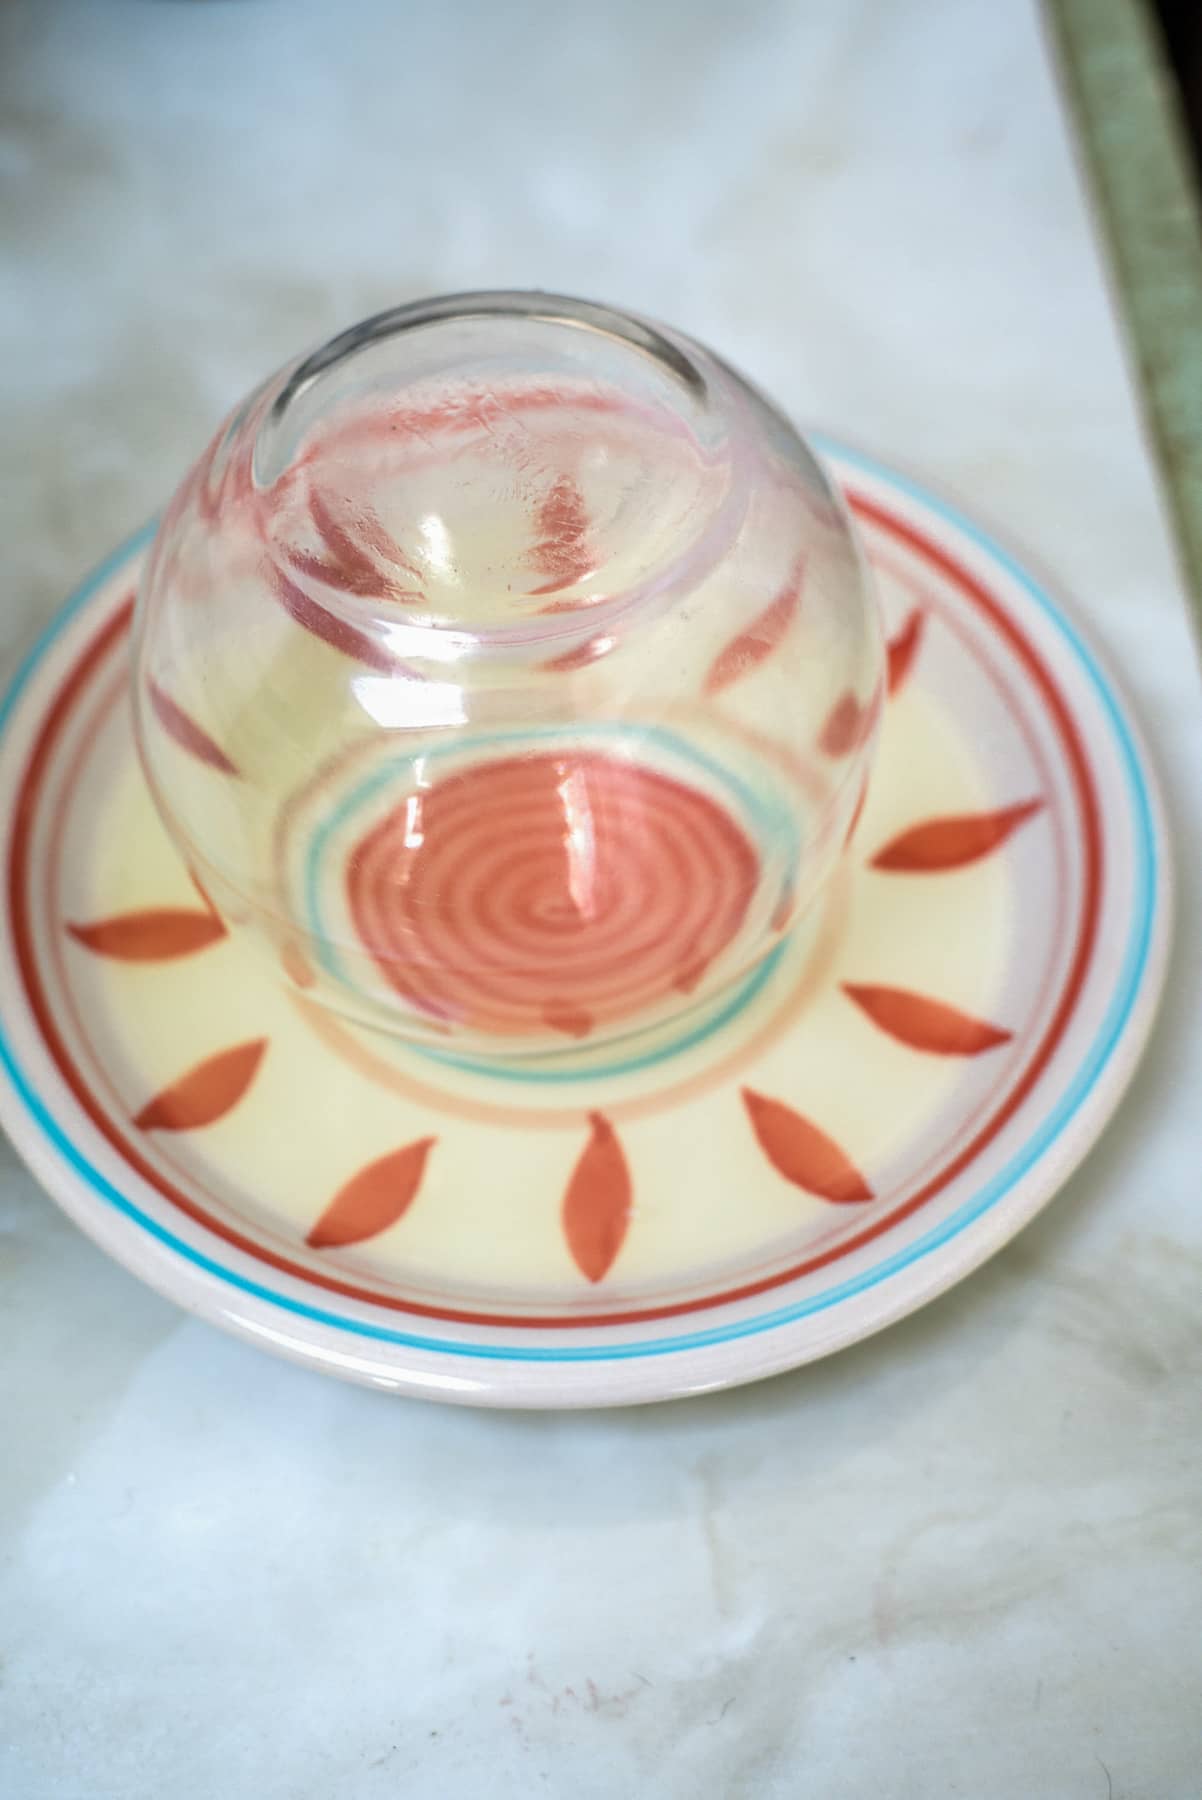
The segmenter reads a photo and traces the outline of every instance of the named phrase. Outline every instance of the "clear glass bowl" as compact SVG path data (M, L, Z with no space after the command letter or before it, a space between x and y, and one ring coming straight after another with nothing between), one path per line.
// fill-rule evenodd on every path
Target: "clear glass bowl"
M229 924L258 933L290 982L352 1017L430 1044L460 1043L493 1058L599 1045L720 1003L805 912L843 851L868 775L884 683L879 618L845 508L796 432L767 400L704 348L656 324L584 302L539 294L489 292L408 305L365 322L264 382L224 425L169 504L145 569L136 613L134 695L138 743L156 802L199 883Z

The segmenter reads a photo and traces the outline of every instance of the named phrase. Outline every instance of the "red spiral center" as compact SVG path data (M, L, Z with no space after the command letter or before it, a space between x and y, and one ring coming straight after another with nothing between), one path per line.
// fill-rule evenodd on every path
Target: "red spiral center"
M634 1014L674 991L688 992L739 931L760 870L754 847L726 810L708 795L665 774L594 752L542 753L473 765L405 798L357 844L347 867L347 897L355 929L392 986L407 1001L436 1018L505 1034L545 1032L548 1026L581 1037L600 1023Z

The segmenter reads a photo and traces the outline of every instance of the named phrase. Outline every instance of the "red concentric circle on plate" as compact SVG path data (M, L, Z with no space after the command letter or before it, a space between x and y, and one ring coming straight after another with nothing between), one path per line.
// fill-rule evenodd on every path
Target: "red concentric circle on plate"
M759 857L745 833L722 805L699 789L649 767L584 749L573 752L511 756L469 766L403 798L354 848L346 869L347 901L357 934L397 993L431 1015L510 1036L557 1029L583 1037L598 1023L635 1014L675 992L689 992L740 931L759 876Z

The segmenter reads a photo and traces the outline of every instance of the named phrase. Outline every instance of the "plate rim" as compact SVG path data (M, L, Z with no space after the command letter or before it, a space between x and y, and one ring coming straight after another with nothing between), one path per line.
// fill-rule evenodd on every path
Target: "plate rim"
M1055 1106L1021 1141L1007 1162L928 1232L860 1272L793 1304L663 1339L570 1345L458 1344L337 1315L248 1278L167 1231L90 1163L14 1059L4 1031L7 996L0 989L0 1121L46 1191L106 1252L179 1305L285 1355L332 1373L415 1395L501 1406L599 1406L658 1400L738 1384L804 1364L871 1335L932 1300L982 1264L1050 1202L1096 1140L1117 1107L1141 1059L1162 994L1171 943L1174 882L1164 801L1147 743L1090 632L1028 566L956 505L917 480L823 434L810 435L824 461L880 484L1002 569L1037 605L1091 683L1121 756L1133 818L1138 819L1147 889L1142 920L1134 906L1127 950L1107 997L1106 1016ZM150 540L153 521L118 545L72 592L18 663L0 700L0 744L18 710L33 703L29 687L63 630ZM277 1328L282 1312L292 1314L299 1337Z

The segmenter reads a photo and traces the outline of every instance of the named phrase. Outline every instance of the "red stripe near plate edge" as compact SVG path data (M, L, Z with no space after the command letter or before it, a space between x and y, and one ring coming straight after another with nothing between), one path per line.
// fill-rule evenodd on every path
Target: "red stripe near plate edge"
M98 661L105 657L128 628L133 601L123 603L85 648L44 719L21 782L10 837L8 893L15 952L31 1010L62 1079L102 1136L152 1188L196 1223L241 1252L305 1284L395 1312L473 1326L528 1330L599 1328L677 1317L749 1299L818 1271L875 1240L920 1209L978 1157L1025 1101L1051 1060L1081 995L1096 940L1102 886L1102 839L1097 796L1083 743L1071 714L1040 655L981 582L921 532L862 495L847 494L852 510L930 563L969 599L1008 643L1039 690L1063 746L1080 808L1085 870L1080 927L1067 979L1055 1012L1031 1060L996 1112L956 1157L899 1206L840 1243L789 1268L717 1294L649 1307L604 1313L535 1316L480 1313L383 1295L266 1249L209 1214L153 1168L100 1107L70 1057L54 1023L35 963L28 910L30 844L39 791L58 735Z

